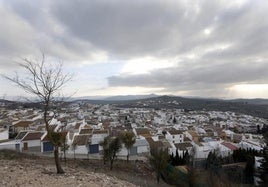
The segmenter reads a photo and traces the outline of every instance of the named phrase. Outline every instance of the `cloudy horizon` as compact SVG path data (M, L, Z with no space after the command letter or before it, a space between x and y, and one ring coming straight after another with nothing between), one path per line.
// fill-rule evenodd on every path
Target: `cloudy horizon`
M55 1L49 0L34 1L28 0L0 0L1 29L0 34L0 74L11 75L15 72L21 72L15 62L20 61L21 58L40 59L42 51L46 56L48 61L63 61L64 71L74 73L74 78L64 90L68 93L76 92L75 96L102 96L148 94L189 96L228 98L268 98L268 18L268 1L260 0L209 1L185 0L178 1L174 0L150 0L146 1L140 0L135 1L113 0L109 1L99 0L88 1L84 0L70 1L59 0ZM0 97L24 95L24 92L3 78L0 78Z

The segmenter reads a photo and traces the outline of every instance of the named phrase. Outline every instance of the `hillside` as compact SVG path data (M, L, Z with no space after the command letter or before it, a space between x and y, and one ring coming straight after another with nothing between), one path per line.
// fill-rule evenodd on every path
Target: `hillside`
M122 101L115 101L93 100L84 100L84 102L88 102L94 104L112 104L119 107L132 108L134 107L139 108L150 108L161 109L165 108L172 109L201 110L213 111L233 111L233 112L245 114L268 119L268 104L260 104L262 103L266 103L266 100L256 100L252 99L242 100L225 100L217 99L195 98L189 98L170 96L161 96L153 98L145 99L134 100Z
M128 164L119 160L115 162L114 169L110 171L109 167L104 166L102 160L96 160L90 159L91 160L76 159L78 160L68 159L66 164L62 163L63 168L66 173L64 174L56 174L56 171L53 158L44 157L27 155L22 153L18 153L13 151L1 150L0 153L0 174L1 178L0 182L0 186L10 187L13 186L24 186L31 187L42 186L69 187L78 186L83 187L87 186L92 187L124 187L147 186L151 187L156 186L156 181L153 170L152 172L145 163L132 161ZM170 185L164 184L163 181L160 186L167 187Z
M233 112L245 114L263 118L268 119L268 99L244 99L224 100L220 99L198 98L189 98L173 96L161 96L157 97L153 97L144 99L126 100L120 99L122 100L96 100L80 99L71 102L81 102L95 104L110 104L118 107L129 108L137 107L135 108L150 108L161 109L165 108L172 109L201 110L213 111L233 111ZM0 100L0 103L4 103L7 108L11 109L15 109L19 107L27 108L31 107L35 108L39 108L41 107L40 103L24 103L4 100ZM112 98L116 99L117 97Z

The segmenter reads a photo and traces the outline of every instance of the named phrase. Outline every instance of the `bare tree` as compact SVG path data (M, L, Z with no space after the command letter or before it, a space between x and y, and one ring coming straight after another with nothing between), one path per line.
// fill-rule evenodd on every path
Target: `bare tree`
M110 161L110 170L112 170L114 161L116 159L117 155L117 154L121 149L122 146L121 141L119 137L114 137L109 136L105 137L103 141L100 142L100 144L103 148L103 157L104 163L105 165L105 161Z
M127 150L127 162L129 162L130 149L132 148L136 141L134 133L130 132L123 132L120 136L121 139L125 146Z
M54 148L54 156L57 173L65 173L61 166L59 158L59 148L62 142L61 134L60 132L54 132L49 126L50 123L53 117L49 116L50 113L53 106L55 106L56 100L56 96L58 96L63 86L72 79L72 75L67 73L67 74L63 72L62 64L60 61L56 64L51 64L47 63L45 59L45 55L43 53L41 61L35 61L27 59L22 59L22 63L18 64L26 71L27 75L26 77L20 76L17 73L14 77L10 77L3 74L3 77L10 81L14 83L21 88L26 92L38 97L40 102L42 103L43 109L43 116L48 137L49 141L53 144Z
M61 151L63 152L64 159L65 165L67 161L66 156L66 151L68 151L70 147L68 143L67 144L67 140L66 135L62 137Z
M164 149L162 149L158 147L153 146L150 151L151 155L149 158L149 162L150 164L153 168L156 174L157 182L159 185L161 174L167 167L168 163L168 151Z
M78 145L76 141L74 141L71 145L72 151L73 149L74 157L74 161L76 158L76 152L75 152L77 148Z

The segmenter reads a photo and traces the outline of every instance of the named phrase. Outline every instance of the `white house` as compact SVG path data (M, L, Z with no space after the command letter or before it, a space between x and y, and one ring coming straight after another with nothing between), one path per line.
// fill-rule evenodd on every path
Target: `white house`
M209 153L210 152L215 150L219 148L218 142L216 141L210 141L212 142L208 142L196 143L195 144L193 148L194 153L195 153L194 157L196 158L203 159L207 158L207 157Z
M103 141L105 137L107 137L109 134L108 130L100 130L94 129L92 133L92 135L89 147L89 154L98 154L101 149L102 151L102 147L99 145L101 141Z
M21 139L20 148L21 151L27 151L40 152L41 150L41 137L43 136L44 132L40 132L32 131L33 132L29 132Z
M94 129L93 134L92 132L91 144L98 144L102 141L105 140L103 139L109 135L108 130L98 130Z
M245 139L243 139L239 144L239 146L243 149L253 149L259 151L261 151L263 148L261 144L257 142L255 142Z
M133 147L137 147L137 153L139 154L148 153L150 149L149 144L145 138L137 138L135 144L134 143Z
M221 156L225 157L229 155L233 154L233 151L238 149L238 147L232 143L228 142L223 142L219 144L219 148Z
M181 143L183 142L183 138L184 134L183 136L183 131L177 130L173 129L175 130L168 130L165 135L165 138L171 143Z
M91 135L87 134L78 134L80 135L75 135L73 141L72 145L71 146L71 151L76 153L77 154L88 154L89 152L89 147ZM70 151L69 152L70 154Z

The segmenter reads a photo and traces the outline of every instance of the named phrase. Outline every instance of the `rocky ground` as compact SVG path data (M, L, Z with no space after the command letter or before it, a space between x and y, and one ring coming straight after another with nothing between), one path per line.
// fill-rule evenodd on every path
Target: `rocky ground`
M107 175L102 173L97 173L86 169L81 167L74 167L70 164L63 166L66 173L60 175L55 173L55 167L51 159L43 158L24 158L20 156L14 155L8 155L8 159L0 153L0 186L10 187L13 186L25 186L29 187L44 186L66 187L81 186L100 187L109 186L124 186L133 187L137 185L135 185L112 176Z
M53 158L44 156L21 153L5 150L0 150L0 187L22 186L33 187L45 186L48 187L58 187L65 186L63 187L84 186L95 187L99 186L103 187L108 186L118 186L122 187L124 186L133 187L131 186L152 187L158 186L165 187L171 187L162 180L161 179L159 185L156 181L155 173L146 161L134 160L127 162L124 160L115 160L113 170L110 170L109 164L104 165L103 161L99 159L78 159L68 158L65 164L63 160L61 161L65 174L56 174L56 170Z

